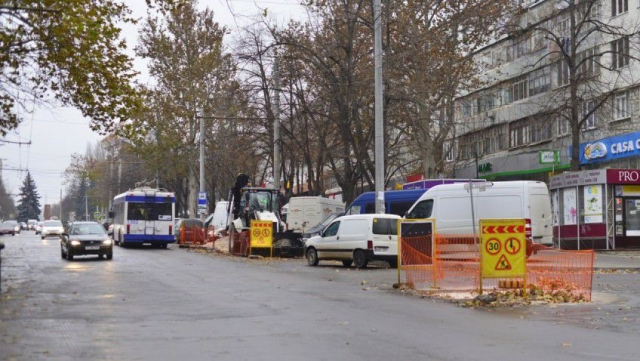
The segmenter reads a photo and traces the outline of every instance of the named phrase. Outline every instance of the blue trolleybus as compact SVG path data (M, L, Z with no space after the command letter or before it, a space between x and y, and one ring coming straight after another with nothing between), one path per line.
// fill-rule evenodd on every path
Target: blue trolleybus
M173 231L175 208L175 194L164 190L149 188L136 188L116 196L113 201L112 213L113 219L113 239L119 246L150 244L158 248L166 248L169 243L175 242Z

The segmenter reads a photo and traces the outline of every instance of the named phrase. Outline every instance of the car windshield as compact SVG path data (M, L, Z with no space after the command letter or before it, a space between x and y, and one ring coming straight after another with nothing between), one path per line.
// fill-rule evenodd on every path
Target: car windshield
M48 222L44 222L44 226L49 227L61 227L62 225L63 224L59 221L46 221Z
M105 230L101 225L97 224L77 224L72 227L70 235L105 235Z
M256 192L250 192L248 196L248 204L249 208L253 211L263 211L272 212L274 211L273 206L274 204L273 199L273 195L271 192L263 191L258 191Z
M338 217L340 213L333 213L329 215L319 224L319 225L324 228L336 218Z
M157 220L172 221L172 203L128 203L127 219L132 220L140 220L153 221Z
M18 222L13 220L9 220L4 222L8 224L12 224L14 225L18 223Z

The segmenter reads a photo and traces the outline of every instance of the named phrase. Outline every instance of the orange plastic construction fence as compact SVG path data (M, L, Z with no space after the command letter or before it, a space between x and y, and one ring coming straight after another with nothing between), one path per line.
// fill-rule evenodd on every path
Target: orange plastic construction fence
M180 231L180 237L179 244L184 245L201 245L205 244L207 240L205 231L202 227L196 226L183 226Z
M408 283L412 284L415 289L424 289L432 286L437 277L434 273L436 271L432 256L432 244L433 238L430 234L429 236L407 237L402 238L401 256L402 268L404 270Z
M408 282L416 289L444 292L477 292L480 287L480 259L478 243L481 239L472 235L450 235L436 234L432 243L431 236L417 237L400 237L401 261L401 268ZM530 243L527 250L527 283L547 292L564 291L587 300L591 300L591 295L595 254L592 250L580 251L562 250ZM502 279L483 279L483 290L500 289L505 286L515 284Z

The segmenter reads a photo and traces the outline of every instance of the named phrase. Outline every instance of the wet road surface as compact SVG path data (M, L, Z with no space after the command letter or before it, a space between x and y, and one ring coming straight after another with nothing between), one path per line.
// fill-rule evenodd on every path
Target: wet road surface
M598 329L560 322L561 317L525 317L460 308L452 304L399 295L389 291L395 271L381 268L364 271L351 271L329 266L314 268L303 266L302 261L284 261L275 266L268 262L207 256L173 247L169 250L115 248L113 261L99 260L94 257L80 258L71 262L61 259L58 239L41 240L29 231L19 236L3 238L7 246L3 254L2 271L3 283L0 298L0 360L100 360L419 360L557 360L614 359L637 360L640 349L639 335L628 328ZM369 279L370 289L364 291L359 279ZM372 282L383 283L387 279L385 285L376 290Z

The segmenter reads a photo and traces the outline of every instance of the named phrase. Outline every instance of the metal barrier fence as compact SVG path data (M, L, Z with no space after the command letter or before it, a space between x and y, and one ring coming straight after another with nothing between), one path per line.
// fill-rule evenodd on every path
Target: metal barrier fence
M478 292L480 288L480 278L481 274L479 246L480 237L476 238L472 235L447 235L437 234L418 237L400 237L401 268L407 280L415 289L442 292ZM591 295L595 254L592 250L580 251L561 250L537 244L528 244L526 264L529 287L549 292L564 291L587 301L591 300ZM523 283L508 279L483 279L483 290L511 288L514 284L521 288Z

